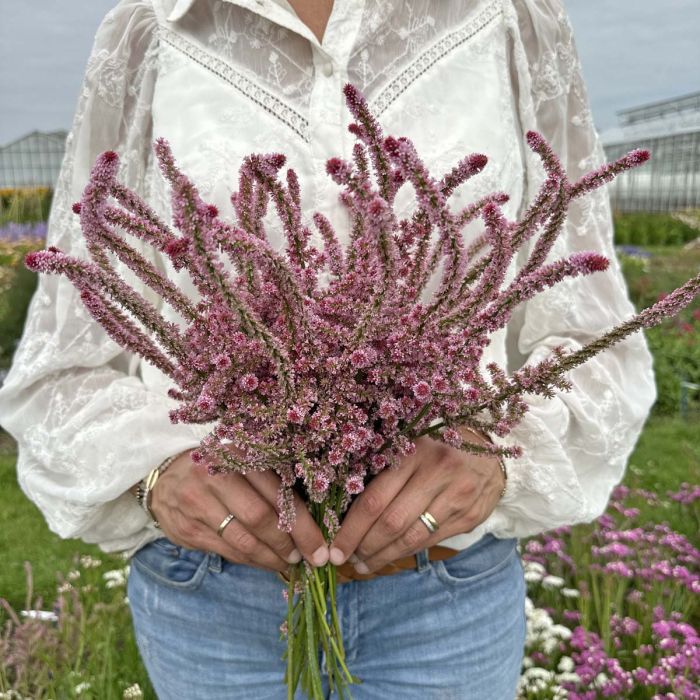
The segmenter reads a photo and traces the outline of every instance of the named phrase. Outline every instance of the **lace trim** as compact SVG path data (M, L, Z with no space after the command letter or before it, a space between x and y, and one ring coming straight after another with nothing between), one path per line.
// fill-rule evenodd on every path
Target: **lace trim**
M166 28L160 27L161 39L175 49L217 76L238 90L246 97L258 105L287 126L306 142L310 142L309 129L309 122L293 108L277 97L233 68L230 64L212 55L184 37Z
M374 100L370 100L370 104L375 115L379 115L385 111L418 77L424 73L439 60L457 47L470 39L485 28L503 13L500 3L493 1L462 27L448 34L420 54L382 89Z

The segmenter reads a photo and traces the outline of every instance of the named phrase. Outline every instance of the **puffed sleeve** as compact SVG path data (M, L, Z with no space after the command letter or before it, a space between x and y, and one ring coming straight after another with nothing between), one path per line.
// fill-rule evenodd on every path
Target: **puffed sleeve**
M656 395L651 356L642 333L637 333L567 374L574 387L569 392L559 391L553 399L525 396L530 408L523 420L506 438L497 439L502 444L520 444L524 450L523 458L507 460L508 476L506 492L490 517L489 528L498 537L522 537L565 525L592 521L605 511L613 487L621 481L625 468ZM561 0L505 0L510 27L511 77L523 135L529 128L540 132L552 144L572 181L606 161L591 114L570 24ZM565 281L523 305L506 330L510 371L545 358L556 344L574 350L635 313L614 251L612 218L606 187L573 202L558 244L548 257L550 261L580 250L602 251L611 261L607 271ZM544 177L538 157L525 148L523 155L527 162L524 206L532 200ZM521 264L529 251L521 251Z
M128 489L165 458L199 444L189 426L171 424L167 412L177 404L164 394L147 389L139 373L140 358L122 350L87 313L74 287L62 275L41 275L30 305L24 331L0 395L0 422L18 443L17 477L23 492L41 509L51 530L64 538L80 538L105 550L130 553L159 533ZM88 258L79 222L70 205L80 198L95 159L103 151L113 149L121 155L120 180L146 197L144 190L151 151L151 103L156 76L158 41L156 16L149 0L122 0L101 22L88 63L49 216L47 243L82 258ZM159 300L123 266L117 270L156 306ZM132 237L129 241L155 262L144 244Z

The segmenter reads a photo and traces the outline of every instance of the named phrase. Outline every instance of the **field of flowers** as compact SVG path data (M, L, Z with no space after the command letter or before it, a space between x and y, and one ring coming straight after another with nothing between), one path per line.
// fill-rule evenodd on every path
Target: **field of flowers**
M675 318L645 332L654 357L657 388L659 396L653 410L655 415L670 415L680 411L683 400L687 402L689 410L700 411L700 389L686 389L684 397L682 382L700 387L700 299L696 301ZM619 247L619 256L632 299L638 310L651 305L679 283L695 274L700 267L700 244L690 248L672 247L642 247L626 245Z
M0 367L6 367L10 365L16 342L20 338L28 305L37 283L36 275L23 265L24 254L44 247L47 227L46 222L19 223L11 222L0 228Z
M51 188L45 187L27 187L23 188L0 188L0 226L13 222L41 222L47 219L50 209L53 193Z
M528 638L520 686L520 699L567 698L571 700L596 700L600 698L624 698L661 700L700 699L700 638L698 634L698 594L700 590L700 551L696 548L700 517L700 487L684 482L677 492L669 492L664 500L655 492L618 485L612 495L607 512L591 525L557 529L520 542L528 590ZM695 535L694 541L663 523L640 517L642 502L663 513L664 504L688 519L688 530Z
M700 550L700 393L681 385L700 384L700 306L694 305L680 318L646 333L655 359L659 398L622 483L615 489L605 514L593 523L561 528L519 542L528 588L528 634L518 700L601 700L606 697L639 700L700 700ZM155 698L135 645L125 587L128 565L124 560L77 541L62 541L49 532L39 512L21 493L14 475L14 444L0 433L0 529L3 533L3 565L0 569L0 699L92 699ZM676 245L660 247L653 225L644 236L646 245L640 248L634 226L624 219L624 247L619 250L631 297L640 309L695 273L700 265L700 250L680 247L690 237L685 229L668 224L666 238ZM20 264L25 253L44 246L46 226L37 219L14 225L0 218L0 369L9 365L37 279ZM11 215L0 195L0 214Z

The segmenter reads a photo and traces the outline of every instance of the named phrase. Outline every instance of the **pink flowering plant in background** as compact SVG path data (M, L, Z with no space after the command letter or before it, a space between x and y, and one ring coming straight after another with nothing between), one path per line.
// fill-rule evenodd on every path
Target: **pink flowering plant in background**
M547 700L566 697L570 700L601 700L605 698L643 700L700 700L700 637L697 626L698 598L700 591L700 553L692 539L676 531L666 522L649 522L649 515L677 508L676 519L688 524L687 531L696 534L700 520L700 487L684 481L677 492L667 491L668 501L651 491L619 485L613 491L606 512L592 523L554 529L521 542L524 573L528 588L526 603L527 637L517 700Z
M34 271L65 274L79 290L83 303L116 343L151 362L175 383L168 393L181 404L169 414L172 422L216 424L191 457L214 472L274 469L282 481L277 501L280 528L290 532L295 520L293 493L297 488L330 543L352 500L379 471L398 467L419 436L428 435L466 451L518 458L521 447L465 442L461 427L501 437L507 435L527 411L526 394L552 395L571 387L564 374L637 330L654 325L685 307L700 290L700 274L649 308L574 353L556 347L549 357L510 374L497 364L480 362L492 334L506 325L517 306L566 278L605 271L609 261L597 251L579 252L551 263L546 260L561 232L570 203L628 169L644 163L650 155L640 149L571 183L551 146L536 132L527 133L527 144L540 157L547 177L520 221L506 220L501 208L509 196L498 191L454 212L447 203L453 190L486 167L485 155L467 155L439 179L430 174L409 138L385 136L359 91L348 83L343 91L354 121L348 128L356 138L351 162L332 157L325 164L352 222L348 245L342 245L332 223L318 211L311 217L324 245L315 248L303 216L298 178L281 154L251 154L242 160L238 190L231 195L237 222L224 221L177 166L167 141L158 138L154 148L161 171L172 188L173 231L144 201L117 181L119 157L112 151L99 156L80 203L75 206L92 260L75 259L54 247L27 255L26 265ZM359 682L347 669L335 607L335 566L312 568L303 562L292 567L288 591L286 684L291 698L299 682L313 699L322 697L316 651L321 643L327 655L330 684L342 695L348 683ZM137 236L189 274L201 298L191 300L117 231ZM114 271L108 253L112 253L183 318L183 326L168 321ZM272 205L285 233L286 249L279 253L269 242L263 221ZM399 220L393 204L404 184L413 188L418 205L410 217ZM527 244L531 253L507 285L506 274L516 253ZM463 227L481 218L484 231L467 246Z

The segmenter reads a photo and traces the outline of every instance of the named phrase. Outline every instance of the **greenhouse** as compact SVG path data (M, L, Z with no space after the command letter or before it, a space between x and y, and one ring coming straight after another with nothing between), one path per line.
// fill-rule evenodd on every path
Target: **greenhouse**
M635 148L649 149L652 159L642 167L623 174L615 179L609 186L611 201L614 210L620 212L667 212L700 208L700 91L686 96L653 103L618 112L619 126L601 135L608 162L616 159Z
M18 139L0 147L0 189L7 188L18 188L44 186L52 188L56 182L64 154L67 131L44 132L34 131Z

